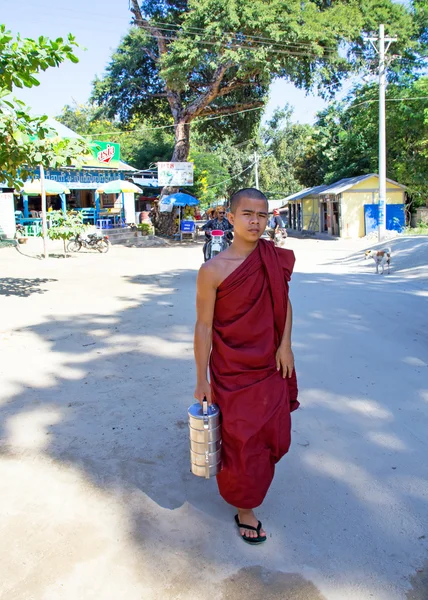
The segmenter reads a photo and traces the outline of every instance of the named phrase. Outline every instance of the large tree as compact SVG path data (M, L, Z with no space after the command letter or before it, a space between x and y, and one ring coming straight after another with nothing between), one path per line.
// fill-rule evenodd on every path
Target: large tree
M364 35L377 33L378 23L385 22L388 34L399 34L401 40L396 47L405 51L407 61L414 56L419 33L412 11L390 0L361 0L357 2L342 0L254 0L250 3L230 0L145 0L140 4L137 0L130 0L134 25L115 53L104 77L95 82L93 95L96 101L106 106L111 116L117 116L124 122L143 117L157 118L164 123L169 116L175 128L175 143L172 160L185 162L190 151L190 124L197 119L208 118L204 123L223 135L236 119L241 119L241 127L250 119L250 129L266 100L269 87L274 78L282 77L307 90L317 86L324 94L336 90L344 78L374 57L374 51L364 39Z

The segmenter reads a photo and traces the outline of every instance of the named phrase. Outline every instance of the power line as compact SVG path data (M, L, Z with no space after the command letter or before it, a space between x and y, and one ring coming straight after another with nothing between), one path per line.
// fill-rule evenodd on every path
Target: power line
M413 97L391 98L386 98L385 101L387 102L396 101L419 100L428 100L428 96L415 96L417 97ZM373 99L370 99L360 102L356 104L352 104L347 108L351 109L355 108L361 105L369 103L377 102L380 100L377 98Z
M293 47L296 48L304 47L313 50L317 47L317 43L312 44L308 43L279 41L270 38L259 36L253 36L245 34L240 35L232 32L223 32L220 37L215 34L209 34L206 29L196 28L191 27L186 30L180 26L171 24L158 24L154 23L153 27L160 31L176 34L181 34L196 35L200 35L199 31L204 33L205 35L204 39L208 39L206 35L210 36L209 40L215 40L217 36L221 41L221 37L225 37L235 38L238 44L249 43L254 43L267 46L277 46L281 48ZM318 43L318 47L323 50L337 51L337 46L325 46ZM174 39L183 39L181 38L171 38ZM142 21L136 20L137 23ZM176 30L172 28L176 26Z
M226 50L234 50L238 49L252 51L263 50L269 54L279 54L293 57L311 57L315 59L325 59L329 56L309 52L305 50L301 52L296 51L276 49L261 45L255 46L245 46L241 44L233 42L229 43L206 41L191 39L194 44L203 46L207 45L220 47ZM161 39L165 41L179 41L183 39L178 37L168 37L147 31L148 35L156 39Z
M207 189L211 188L216 187L233 179L241 175L247 171L254 166L255 163L253 163L247 167L242 171L241 172L230 177L220 182L211 185L206 188Z
M118 131L113 131L101 133L83 134L82 133L82 137L89 137L109 135L125 135L143 133L150 130L156 130L176 127L176 124L166 125L150 127L145 127L139 130L126 131L122 132ZM196 118L189 123L185 123L184 125L190 126L192 122L208 121L231 116L245 113L257 110L261 110L265 108L264 104L263 106L247 109L230 113L219 115L215 115L206 117Z
M238 38L241 37L248 41L255 41L256 43L265 42L271 45L277 45L285 47L289 46L294 47L306 47L314 50L314 43L294 41L291 42L274 40L271 38L264 36L257 36L249 34L238 34L226 31L221 35L234 37ZM168 23L156 22L152 25L158 29L162 29L173 32L184 32L187 30L191 33L202 32L206 34L207 32L207 28L200 28L191 26L184 29L182 25ZM322 45L322 43L314 42L321 48L326 50L337 51L339 46L334 46ZM360 54L363 56L367 55L362 51L355 50L353 54ZM137 23L142 22L138 18L133 20ZM217 34L212 34L210 35L214 36Z
M255 162L251 164L242 171L240 173L233 175L230 177L220 182L211 185L206 188L207 189L221 185L226 182L236 178L237 177L238 177L253 167L257 163ZM270 153L269 151L264 153L261 157L258 157L258 160L265 158Z

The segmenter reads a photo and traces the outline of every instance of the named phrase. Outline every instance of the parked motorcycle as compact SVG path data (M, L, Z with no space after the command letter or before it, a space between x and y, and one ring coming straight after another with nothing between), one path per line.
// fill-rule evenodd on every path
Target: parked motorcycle
M78 252L82 247L85 248L97 250L101 253L107 253L111 245L107 235L103 236L97 233L92 233L85 237L84 237L79 234L77 234L75 238L70 241L67 246L67 251L74 252Z
M213 230L205 233L210 233L210 238L204 247L204 258L205 262L206 262L227 248L230 242L225 232L221 230ZM227 232L230 236L232 235L228 232Z

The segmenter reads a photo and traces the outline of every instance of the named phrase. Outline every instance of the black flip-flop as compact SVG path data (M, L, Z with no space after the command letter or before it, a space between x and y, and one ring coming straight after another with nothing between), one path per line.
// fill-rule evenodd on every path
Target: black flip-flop
M260 533L262 526L262 524L259 520L257 528L246 524L240 523L238 515L235 515L235 520L238 528L242 528L258 532L257 533L257 537L249 537L245 535L240 534L240 536L246 543L254 545L260 544L265 542L267 538L266 535L262 536L261 537Z

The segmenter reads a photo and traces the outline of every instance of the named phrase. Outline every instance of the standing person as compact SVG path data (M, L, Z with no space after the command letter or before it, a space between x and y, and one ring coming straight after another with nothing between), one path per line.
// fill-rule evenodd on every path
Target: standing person
M290 413L299 406L293 353L291 347L292 309L288 294L288 286L295 260L293 251L276 248L273 244L260 238L266 227L268 216L268 201L258 189L248 188L236 193L231 197L229 218L234 227L234 241L230 247L203 265L198 273L197 292L197 317L194 346L197 375L195 398L201 403L206 396L208 403L217 402L222 414L222 449L223 469L217 476L219 492L226 501L237 509L235 520L243 540L253 545L266 541L266 534L253 510L262 503L273 479L275 465L289 449L291 425ZM210 383L208 379L208 363L210 370Z
M226 217L226 209L222 206L218 206L214 214L214 218L210 219L201 229L205 231L205 235L206 239L205 243L203 247L203 251L204 257L206 261L209 259L208 252L210 245L211 237L210 233L214 230L220 230L225 232L226 241L230 243L233 237L232 234L233 226Z

